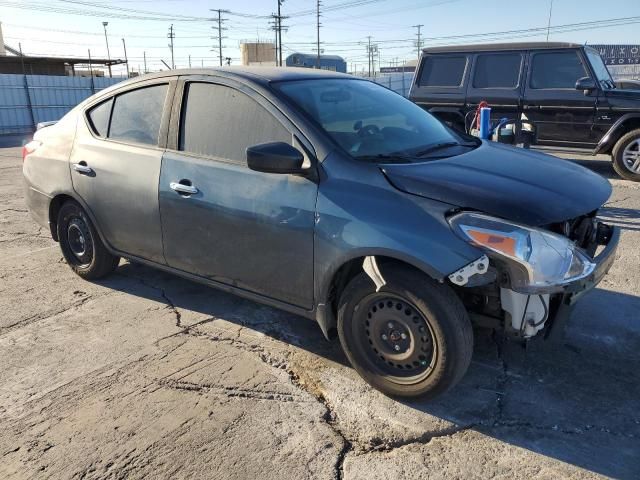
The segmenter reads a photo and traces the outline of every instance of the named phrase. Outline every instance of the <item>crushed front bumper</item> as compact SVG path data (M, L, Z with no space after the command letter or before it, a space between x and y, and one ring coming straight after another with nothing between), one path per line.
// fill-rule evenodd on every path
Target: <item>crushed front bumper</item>
M550 306L549 319L544 337L554 340L558 340L562 338L565 325L571 313L573 307L579 298L598 284L608 272L615 259L615 255L620 239L621 232L619 227L611 226L611 232L602 244L606 247L594 259L596 266L590 275L580 280L567 285L562 293L555 296L553 304Z

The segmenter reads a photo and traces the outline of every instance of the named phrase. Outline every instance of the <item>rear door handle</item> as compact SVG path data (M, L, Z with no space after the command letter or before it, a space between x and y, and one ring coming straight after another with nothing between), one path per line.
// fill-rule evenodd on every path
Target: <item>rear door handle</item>
M93 173L93 169L88 166L87 166L86 162L82 161L72 165L74 170L82 174L91 174Z
M171 182L169 186L173 190L181 194L192 195L198 193L198 189L194 186L183 183L177 182ZM180 182L185 182L184 180Z

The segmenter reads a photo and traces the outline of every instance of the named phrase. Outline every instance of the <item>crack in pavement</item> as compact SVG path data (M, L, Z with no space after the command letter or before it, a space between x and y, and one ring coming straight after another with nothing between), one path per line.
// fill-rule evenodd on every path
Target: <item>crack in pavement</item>
M167 294L165 289L159 286L150 283L143 278L137 276L127 275L116 271L116 274L126 278L132 279L138 281L140 284L158 291L161 297L167 305L167 307L171 310L175 317L176 321L175 325L178 327L182 327L181 322L181 314L176 305L173 301Z

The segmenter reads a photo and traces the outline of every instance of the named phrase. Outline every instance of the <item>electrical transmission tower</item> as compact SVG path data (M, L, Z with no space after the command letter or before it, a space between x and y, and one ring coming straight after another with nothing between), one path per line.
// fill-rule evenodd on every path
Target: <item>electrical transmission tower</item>
M174 53L174 42L175 34L173 28L173 24L171 24L167 37L168 37L170 42L168 46L169 46L171 53L171 68L175 70Z
M222 18L222 13L226 13L226 10L217 9L210 10L217 13L217 26L214 25L213 28L217 30L217 35L218 45L217 49L219 54L219 65L223 67L223 47L222 42L223 38L223 31L227 29L221 25L228 19ZM212 51L216 49L214 48Z

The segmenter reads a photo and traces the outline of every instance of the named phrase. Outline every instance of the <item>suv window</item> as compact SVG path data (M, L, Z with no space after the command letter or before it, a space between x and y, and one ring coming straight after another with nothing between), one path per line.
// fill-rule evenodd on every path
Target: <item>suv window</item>
M108 138L150 145L157 145L165 98L168 88L168 84L161 84L130 91L116 96L113 108Z
M519 83L519 79L522 61L522 55L519 53L510 53L506 54L486 54L478 55L476 59L476 65L474 71L473 88L516 88Z
M588 75L576 51L561 52L537 53L533 56L530 87L534 89L574 89L577 80Z
M439 56L425 56L419 82L420 86L435 87L458 87L462 84L463 78L467 63L467 56Z
M101 137L107 137L112 104L113 104L113 98L111 98L104 102L103 102L89 110L88 115L92 128L97 135Z
M292 144L292 135L276 118L257 102L245 94L231 87L205 83L190 83L187 87L181 118L179 150L197 154L242 162L246 162L246 149L251 146L263 143L280 141Z

